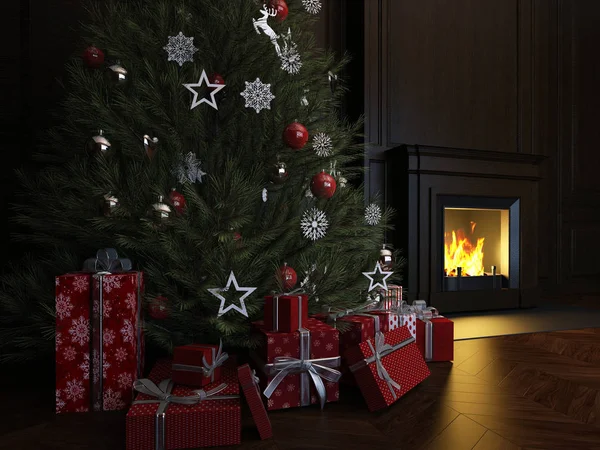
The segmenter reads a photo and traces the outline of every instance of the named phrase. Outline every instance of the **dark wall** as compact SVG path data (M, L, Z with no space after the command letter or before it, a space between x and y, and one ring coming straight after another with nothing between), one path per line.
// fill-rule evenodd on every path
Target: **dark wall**
M364 158L371 171L367 178L368 195L386 191L386 151L404 144L442 148L503 152L503 159L517 161L525 154L545 157L539 187L539 222L538 237L540 282L547 292L600 291L600 178L597 174L600 158L597 148L600 134L597 100L600 96L600 56L597 46L600 41L600 2L595 0L426 0L366 0L365 5L365 77L366 139L372 144Z

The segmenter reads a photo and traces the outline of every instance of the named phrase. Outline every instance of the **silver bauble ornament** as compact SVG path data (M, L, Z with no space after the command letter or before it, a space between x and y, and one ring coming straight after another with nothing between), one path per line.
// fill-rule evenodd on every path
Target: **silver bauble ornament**
M104 135L102 130L99 130L97 135L90 138L86 144L86 148L87 152L91 155L104 154L108 153L111 149L111 144Z
M269 173L269 177L271 181L275 184L282 184L288 179L289 175L287 169L286 163L280 161L276 161L270 169Z
M392 251L387 248L386 249L386 247L385 243L380 251L380 255L379 262L381 266L382 270L388 271L392 271L393 263L393 255Z
M150 137L149 135L144 135L143 138L143 143L146 154L150 161L151 160L152 160L155 154L158 149L158 142L159 144L158 138L154 137Z
M129 80L129 75L127 70L118 62L106 68L106 78L111 85L116 86L123 86L127 84Z
M164 198L161 194L157 198L157 202L153 204L150 210L150 214L155 220L159 222L163 222L169 219L171 215L171 208L164 202Z
M116 197L109 193L110 194L106 194L103 198L103 212L104 216L109 217L113 215L115 210L119 205L119 201Z

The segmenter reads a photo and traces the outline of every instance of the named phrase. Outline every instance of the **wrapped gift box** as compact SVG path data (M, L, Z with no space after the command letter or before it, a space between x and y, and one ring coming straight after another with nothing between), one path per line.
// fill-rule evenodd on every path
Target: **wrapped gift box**
M141 302L143 286L143 276L141 272L109 273L72 273L56 277L56 333L55 337L56 351L56 413L127 409L132 399L132 385L142 371L143 361L143 341L141 311Z
M261 398L261 394L259 390L259 380L255 373L247 363L238 367L238 378L255 423L257 426L261 440L271 438L273 434L269 417Z
M251 356L258 374L267 405L267 410L274 410L320 403L337 401L339 397L339 387L338 383L341 373L334 368L340 366L339 347L339 335L336 329L316 319L308 318L305 327L291 333L272 332L261 322L255 322L257 332L261 334L264 342Z
M264 312L264 327L269 330L290 333L304 327L308 318L308 297L305 293L295 295L278 295L265 297Z
M389 310L394 310L398 309L402 302L402 286L394 285L388 285L388 290L380 289L379 292L382 304L380 309Z
M430 375L429 370L407 327L400 327L388 333L378 332L374 339L370 339L348 350L345 354L347 361L370 411L375 411L389 406Z
M166 450L235 445L241 443L241 407L237 374L235 370L223 368L221 381L207 385L202 390L176 385L171 380L171 361L162 360L157 363L146 380L138 380L135 388L141 392L136 398L126 416L126 450Z
M191 344L174 348L172 371L172 379L174 383L190 386L201 387L220 380L222 365L230 356L226 353L222 352L222 344L218 345Z
M439 315L429 318L422 316L416 320L416 339L417 345L426 361L436 362L449 361L453 361L454 339L454 323L449 319Z

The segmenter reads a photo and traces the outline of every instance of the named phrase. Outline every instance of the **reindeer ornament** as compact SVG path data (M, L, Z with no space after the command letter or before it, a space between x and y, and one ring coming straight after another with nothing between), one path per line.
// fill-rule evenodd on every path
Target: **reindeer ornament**
M263 4L262 10L260 12L262 15L262 17L258 19L253 19L253 25L255 30L259 35L261 30L264 34L270 38L271 42L274 46L278 56L282 55L278 41L279 37L269 25L268 26L267 19L270 17L274 17L278 14L276 9L268 8L266 4Z

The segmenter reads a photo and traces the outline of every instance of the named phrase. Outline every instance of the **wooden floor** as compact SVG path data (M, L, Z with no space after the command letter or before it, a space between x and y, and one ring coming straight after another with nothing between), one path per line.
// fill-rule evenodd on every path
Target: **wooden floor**
M422 449L433 450L600 449L600 329L582 330L512 336L455 342L455 363L430 364L432 376L386 411L369 413L356 389L343 389L340 403L327 405L324 413L315 407L273 412L271 416L275 439L261 442L251 423L245 418L242 445L235 449ZM22 450L69 449L124 449L124 413L53 416L52 386L48 385L46 376L40 375L39 380L28 381L29 387L16 389L4 382L0 388L0 449Z

